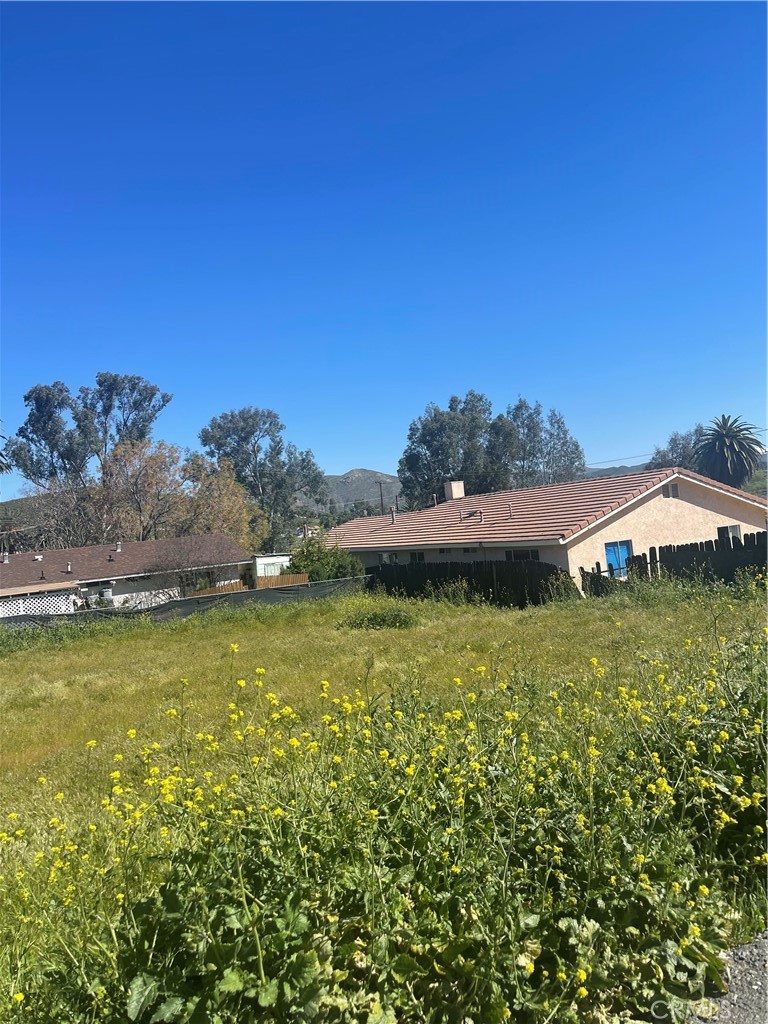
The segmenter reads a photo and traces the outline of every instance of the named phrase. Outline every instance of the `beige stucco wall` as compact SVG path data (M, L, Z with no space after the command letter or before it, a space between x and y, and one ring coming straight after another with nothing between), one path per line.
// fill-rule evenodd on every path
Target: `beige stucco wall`
M615 513L566 545L568 556L568 571L577 579L580 565L589 570L599 561L602 568L606 567L605 543L631 539L634 554L648 553L651 546L697 542L716 539L718 526L740 524L743 533L764 530L766 526L766 510L726 493L710 489L689 480L678 479L679 498L664 498L660 489L642 497L625 511Z

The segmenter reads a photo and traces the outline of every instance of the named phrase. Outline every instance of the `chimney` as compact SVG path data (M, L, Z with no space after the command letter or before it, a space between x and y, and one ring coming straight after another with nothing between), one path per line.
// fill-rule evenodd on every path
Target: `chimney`
M117 541L115 547L115 551L119 554L122 550L122 545L121 541Z
M464 486L464 481L447 481L445 484L445 496L447 501L465 497Z
M394 505L390 507L390 511L391 519L392 524L395 524L396 520L396 509Z

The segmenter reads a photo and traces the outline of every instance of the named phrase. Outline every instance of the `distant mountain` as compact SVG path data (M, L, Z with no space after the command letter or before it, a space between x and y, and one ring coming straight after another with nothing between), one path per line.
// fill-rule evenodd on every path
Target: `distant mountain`
M394 502L395 496L401 492L401 484L397 476L367 469L357 468L340 475L326 475L326 481L331 498L339 505L349 505L355 502L368 502L379 509L382 491L386 510Z
M584 475L587 478L592 478L608 476L615 476L626 475L643 472L645 469L645 464L638 464L629 466L625 465L595 468L593 467L587 467Z
M36 525L39 508L36 498L28 497L22 497L0 501L0 531L7 531Z

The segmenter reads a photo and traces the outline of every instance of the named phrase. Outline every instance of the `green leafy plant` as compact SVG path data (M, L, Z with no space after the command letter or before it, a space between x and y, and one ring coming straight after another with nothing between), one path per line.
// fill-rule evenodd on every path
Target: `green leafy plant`
M364 575L364 568L359 559L337 545L328 547L322 537L307 537L292 550L288 573L307 573L311 582L331 579L344 579Z
M433 678L428 659L376 686L371 656L356 686L339 690L323 679L315 689L316 712L291 706L263 666L240 674L238 642L219 652L225 703L220 713L192 705L186 680L166 702L161 719L130 730L101 762L96 741L88 741L77 793L40 775L31 800L5 812L0 822L0 1015L11 1021L130 1021L139 1024L284 1024L292 1019L344 1024L460 1024L465 1021L575 1024L646 1018L657 999L675 1008L726 985L721 957L733 937L763 926L765 899L765 634L761 580L743 578L736 587L702 588L679 612L702 611L696 626L664 646L642 644L619 615L629 598L606 598L600 612L612 639L605 656L583 659L578 670L535 672L509 642L490 650L470 650L451 681ZM415 606L369 594L344 600L347 615L373 618ZM477 609L442 610L452 624ZM568 610L553 605L543 612L550 625Z

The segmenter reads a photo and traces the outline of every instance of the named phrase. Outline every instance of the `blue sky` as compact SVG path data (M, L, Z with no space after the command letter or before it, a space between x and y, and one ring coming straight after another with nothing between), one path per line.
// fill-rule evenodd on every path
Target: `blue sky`
M362 466L395 472L409 424L427 405L474 388L489 395L499 412L521 395L561 410L591 464L637 460L670 434L726 412L765 427L765 68L766 8L758 3L252 4L5 3L2 8L2 415L4 433L14 433L26 417L21 395L35 384L61 379L75 391L102 370L141 374L175 396L157 423L155 436L191 448L210 417L247 404L274 408L286 424L286 439L312 450L326 473ZM19 492L16 476L4 485L6 498Z

